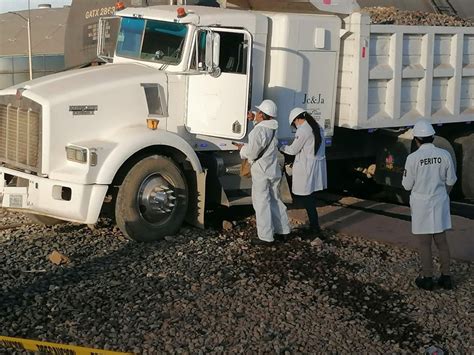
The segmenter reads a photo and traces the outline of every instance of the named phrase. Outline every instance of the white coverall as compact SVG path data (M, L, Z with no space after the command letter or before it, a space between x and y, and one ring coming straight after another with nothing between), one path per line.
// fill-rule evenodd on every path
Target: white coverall
M306 121L297 128L294 141L290 146L282 146L281 151L289 155L295 155L292 172L292 191L294 195L306 196L316 191L319 191L327 188L327 175L325 151L325 143L324 130L320 128L321 144L316 155L314 153L315 138L311 127Z
M447 192L446 185L450 186L454 185L457 179L453 162L450 153L444 149L438 148L430 143L425 143L420 146L418 150L410 154L407 158L402 184L406 190L411 190L410 199L410 203L412 218L412 234L434 234L443 232L452 227L451 223L450 208L450 200Z
M252 202L256 215L257 233L259 239L270 242L274 241L274 234L290 234L290 226L287 214L286 207L280 198L279 187L282 175L281 169L278 163L277 156L278 151L277 144L276 131L278 127L278 122L274 119L262 121L254 126L248 137L248 143L243 146L240 153L242 159L248 159L251 165L252 185ZM257 160L259 153L264 150L270 140L271 142L264 154Z

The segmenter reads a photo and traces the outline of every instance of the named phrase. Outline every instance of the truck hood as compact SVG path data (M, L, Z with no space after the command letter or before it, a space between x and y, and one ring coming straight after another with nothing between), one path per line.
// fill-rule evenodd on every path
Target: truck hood
M137 83L162 82L166 81L166 74L155 69L141 64L131 63L123 64L111 64L100 66L62 72L37 79L16 86L16 88L21 88L25 89L24 95L45 104L44 100L47 98L47 104L52 105L57 104L71 99L71 96L78 97L88 96L93 91L99 95L118 87L128 85L132 82Z
M40 138L40 154L42 158L41 169L42 173L53 176L55 171L63 171L71 168L71 163L65 159L65 146L72 145L86 146L84 142L98 141L96 139L111 140L115 131L138 125L146 126L146 120L151 113L147 95L147 89L152 86L162 93L162 104L166 106L166 101L168 89L168 75L164 72L141 64L129 63L123 64L109 64L101 66L68 71L37 79L3 90L0 95L10 96L11 101L18 89L26 100L23 101L24 105L29 105L29 100L33 101L42 106L39 113L41 129ZM80 167L72 165L73 169L85 169L87 166ZM165 128L165 119L160 124ZM101 145L94 143L97 147ZM77 174L86 172L82 171Z

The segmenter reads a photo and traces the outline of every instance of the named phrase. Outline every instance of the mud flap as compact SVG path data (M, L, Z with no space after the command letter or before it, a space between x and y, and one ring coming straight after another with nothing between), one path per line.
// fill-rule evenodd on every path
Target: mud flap
M189 205L187 214L185 218L186 222L198 228L204 229L205 210L206 190L206 185L207 169L205 169L200 173L195 173L195 179L192 179L189 188L190 193L189 196Z

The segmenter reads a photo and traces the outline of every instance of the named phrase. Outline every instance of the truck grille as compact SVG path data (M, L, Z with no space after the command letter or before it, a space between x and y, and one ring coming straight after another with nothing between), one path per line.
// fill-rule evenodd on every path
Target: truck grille
M40 118L40 112L27 107L18 107L10 103L0 103L0 161L19 168L38 172L39 168L40 134L41 129Z

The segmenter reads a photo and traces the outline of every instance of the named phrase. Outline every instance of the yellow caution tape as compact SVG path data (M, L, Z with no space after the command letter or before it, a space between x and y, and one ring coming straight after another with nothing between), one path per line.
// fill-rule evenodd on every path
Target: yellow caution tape
M63 355L122 355L126 354L130 355L131 353L116 352L112 351L89 348L70 345L59 344L34 340L0 336L0 348L9 348L17 350L28 350L46 354Z

